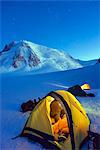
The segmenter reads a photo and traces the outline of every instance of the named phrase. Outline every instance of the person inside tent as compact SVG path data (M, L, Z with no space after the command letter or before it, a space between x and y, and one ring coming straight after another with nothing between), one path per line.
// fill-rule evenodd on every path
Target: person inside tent
M64 136L66 140L67 136L68 138L69 130L68 123L66 115L64 110L62 106L58 100L55 100L51 103L50 108L50 115L53 128L53 132L55 140L58 141L59 141L59 137Z

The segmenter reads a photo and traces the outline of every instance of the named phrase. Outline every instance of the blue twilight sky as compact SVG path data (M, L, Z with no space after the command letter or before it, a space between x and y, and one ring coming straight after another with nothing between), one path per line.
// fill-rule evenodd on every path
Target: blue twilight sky
M0 49L2 49L6 43L8 43L14 40L28 40L38 44L44 45L53 48L62 49L64 50L74 57L79 59L86 60L92 59L100 57L100 43L99 45L100 37L100 27L99 29L100 23L100 9L99 11L100 6L100 2L99 1L91 0L77 1L73 0L75 1L2 1L1 4L1 38Z

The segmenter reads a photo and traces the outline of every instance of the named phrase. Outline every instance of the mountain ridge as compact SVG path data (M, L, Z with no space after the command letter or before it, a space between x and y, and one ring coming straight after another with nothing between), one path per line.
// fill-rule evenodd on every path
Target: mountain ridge
M14 41L7 45L6 44L4 48L0 53L0 66L1 70L0 72L24 72L31 72L29 71L40 73L51 72L67 70L80 68L88 65L88 62L87 64L80 60L75 59L67 53L62 50L58 50L53 48L48 48L48 47L36 44L29 41L22 40L20 41ZM90 63L89 65L91 65Z

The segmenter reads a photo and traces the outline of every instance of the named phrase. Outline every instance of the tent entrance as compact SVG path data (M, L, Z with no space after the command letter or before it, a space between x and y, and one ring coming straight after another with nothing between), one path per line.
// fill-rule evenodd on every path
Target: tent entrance
M51 102L50 107L50 117L52 125L52 129L55 140L59 142L60 141L62 140L60 139L65 140L68 138L69 133L69 129L67 116L64 105L60 103L62 102L56 99L55 99Z
M75 145L74 134L73 125L72 116L71 109L69 107L67 103L61 95L55 92L51 92L46 96L51 96L52 97L56 100L57 100L62 103L64 108L65 108L65 112L67 119L68 126L70 138L71 140L72 149L75 150Z

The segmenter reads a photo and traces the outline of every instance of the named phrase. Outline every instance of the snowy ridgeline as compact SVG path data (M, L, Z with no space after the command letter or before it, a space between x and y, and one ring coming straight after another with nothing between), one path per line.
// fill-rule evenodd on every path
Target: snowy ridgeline
M46 47L41 45L35 44L31 42L22 40L23 41L16 41L12 42L4 47L4 48L0 53L0 72L4 73L5 72L12 72L14 71L19 73L20 72L30 72L30 71L36 74L37 73L42 73L60 71L79 68L86 66L92 65L96 63L96 60L88 61L82 61L75 59L64 51Z
M94 98L88 98L90 97L85 98L81 98L77 97L77 98L81 103L86 110L91 120L91 130L100 133L100 89L100 75L99 77L100 64L97 64L89 67L72 70L60 72L44 74L36 75L32 74L28 74L22 75L13 73L11 74L2 74L0 80L1 78L1 89L0 93L1 105L1 110L0 108L1 114L1 136L0 134L1 140L1 150L32 150L36 149L39 150L44 148L41 145L37 143L31 142L26 138L20 138L13 140L10 138L14 137L19 134L22 130L29 115L29 113L22 114L19 110L20 110L20 106L22 102L26 102L27 100L45 96L47 93L54 90L65 89L76 84L82 85L86 82L90 84L90 85L92 89L93 90L88 92L92 92L96 95L95 96Z

